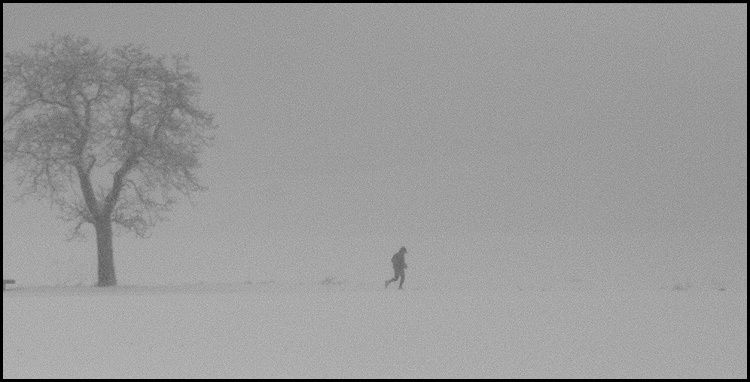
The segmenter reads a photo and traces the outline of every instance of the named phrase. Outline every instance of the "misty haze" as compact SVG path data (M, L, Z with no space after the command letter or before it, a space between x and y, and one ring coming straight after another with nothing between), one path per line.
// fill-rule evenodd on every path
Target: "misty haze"
M3 378L747 378L747 4L111 4L3 4L4 97L3 233Z

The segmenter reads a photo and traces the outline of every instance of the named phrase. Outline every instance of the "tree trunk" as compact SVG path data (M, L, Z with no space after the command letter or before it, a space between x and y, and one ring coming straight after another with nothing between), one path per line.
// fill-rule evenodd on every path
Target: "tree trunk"
M116 281L113 256L112 233L112 222L108 217L97 219L95 226L97 240L98 262L98 287L114 286L116 285Z

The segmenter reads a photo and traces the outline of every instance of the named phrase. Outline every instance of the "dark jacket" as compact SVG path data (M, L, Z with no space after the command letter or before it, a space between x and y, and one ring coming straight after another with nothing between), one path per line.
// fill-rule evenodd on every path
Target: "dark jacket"
M401 252L396 252L398 253L394 254L391 260L393 264L393 267L399 269L403 269L407 268L404 257L405 253Z

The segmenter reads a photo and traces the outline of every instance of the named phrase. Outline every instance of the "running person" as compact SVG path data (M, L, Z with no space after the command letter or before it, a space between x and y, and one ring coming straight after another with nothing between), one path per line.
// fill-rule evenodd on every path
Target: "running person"
M405 270L407 266L405 262L404 256L407 252L406 247L401 247L399 251L395 254L393 256L391 260L393 265L394 272L394 276L392 279L386 280L385 285L386 289L390 283L400 279L399 288L401 290L405 279Z

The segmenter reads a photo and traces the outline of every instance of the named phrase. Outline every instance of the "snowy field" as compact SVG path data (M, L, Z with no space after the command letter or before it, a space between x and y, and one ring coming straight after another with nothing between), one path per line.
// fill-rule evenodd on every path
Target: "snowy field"
M548 291L496 290L384 290L378 285L347 286L255 284L222 286L83 288L39 288L19 289L3 293L3 378L158 377L451 377L530 377L721 378L747 378L747 290L570 290Z

